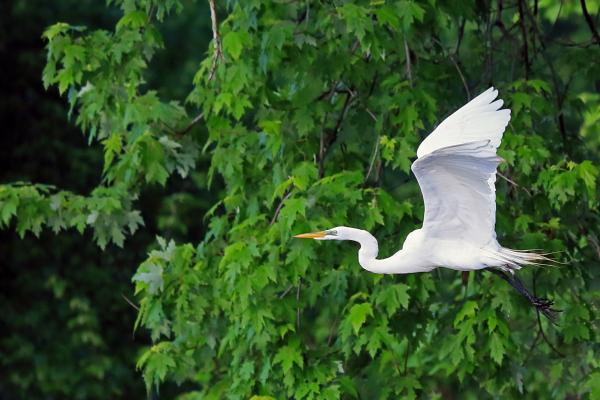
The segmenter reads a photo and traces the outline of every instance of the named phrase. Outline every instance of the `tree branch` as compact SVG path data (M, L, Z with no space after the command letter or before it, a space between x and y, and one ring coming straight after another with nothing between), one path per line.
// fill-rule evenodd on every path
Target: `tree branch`
M364 180L365 184L367 182L371 174L374 164L376 158L378 153L379 147L380 137L381 136L377 135L375 145L367 173ZM375 122L377 122L377 118L371 111L367 106L366 110L367 112Z
M332 132L328 141L331 143L337 138L337 135L343 121L346 115L350 105L350 100L354 97L354 93L350 90L349 91L348 89L346 98L341 112L337 119L336 124Z
M519 23L523 39L523 47L522 51L525 64L525 80L529 79L530 70L528 48L528 42L525 24L524 11L523 0L518 0L519 16Z
M140 310L139 306L136 305L129 299L123 294L121 294L121 295L126 302L137 311L139 312Z
M559 76L550 57L549 58L543 50L540 53L550 69L552 81L556 95L556 104L558 112L557 119L559 131L563 142L563 148L566 153L570 155L570 149L566 127L562 110L565 97L568 89L569 83L565 86L564 91L561 92L560 85ZM545 41L539 30L538 26L527 5L521 3L521 0L519 0L519 7L524 9L528 15L535 33L537 33L542 50L546 49Z
M368 170L364 180L364 182L367 182L371 174L374 164L376 158L378 153L380 139L379 134L376 139L375 146Z
M600 260L600 245L596 237L593 233L590 232L588 236L588 242L594 250L598 259Z
M300 318L301 314L300 307L300 301L301 281L301 277L298 277L298 283L296 296L297 308L297 316L296 320L298 332L299 334L300 328Z
M282 299L283 298L290 292L293 287L293 285L289 285L287 289L279 296L279 299Z
M181 136L185 134L194 126L201 120L204 118L204 113L202 112L196 116L184 129L178 132L177 133L178 136Z
M218 62L222 56L222 48L220 36L218 30L218 26L215 5L214 0L208 0L210 8L212 29L213 34L214 48L213 58L211 68L208 79L210 81L214 78L216 70L218 66Z
M406 376L407 372L407 368L408 360L410 349L410 340L407 340L407 344L405 356L404 363L404 368L403 375Z
M561 0L560 3L559 9L556 16L554 23L553 22L551 29L550 27L549 33L552 33L557 24L559 18L563 7L563 0Z
M319 166L319 178L322 178L324 175L324 159L326 151L337 138L337 135L349 108L351 104L351 99L355 98L355 94L352 90L348 89L346 91L347 95L346 96L343 107L338 117L335 125L332 131L325 137L324 133L325 129L324 127L321 131L320 137L319 160L318 159ZM325 123L327 119L327 115L326 114Z
M449 58L457 71L460 77L466 92L468 101L470 101L471 97L470 92L466 79L453 55L446 51L444 46L441 41L434 36L432 39L440 48L445 56ZM458 46L455 53L455 55L458 50Z
M466 17L465 19L464 17L459 27L458 36L456 45L455 50L454 52L457 57L459 56L459 52L462 41L464 34L465 25L466 21Z
M527 189L524 187L522 187L518 184L509 178L498 171L497 170L496 174L509 183L514 186L514 187L523 189L529 196L531 196L531 192Z
M319 153L318 162L318 174L319 178L323 178L324 174L324 156L325 150L324 137L324 133L325 127L322 127L321 131L320 132ZM328 116L328 113L326 113L325 118L324 124L326 124Z
M285 201L291 196L292 192L292 190L288 190L287 194L284 196L278 205L272 218L269 225L273 225L276 221L279 214L282 208Z
M333 337L338 323L339 317L340 316L336 316L336 317L333 324L331 325L327 342L327 346L330 347L332 342Z
M541 331L539 329L529 349L525 358L524 359L523 364L526 365L533 351L536 346L539 339L541 335Z
M404 46L406 62L406 70L407 76L412 87L413 81L412 72L410 54L410 50L405 36L404 39Z
M467 94L467 102L471 100L471 96L469 88L464 75L463 74L458 64L452 55L449 55L449 58L455 67L460 77L464 87Z
M539 330L543 339L554 352L561 357L565 358L565 355L555 348L555 347L549 340L544 333L541 321L540 312L538 308L536 307L536 311L537 319ZM536 290L536 275L534 272L532 285L533 287L533 295L537 297Z
M583 14L594 39L599 46L600 44L600 36L598 33L594 24L594 22L587 9L585 0L580 0L580 2Z

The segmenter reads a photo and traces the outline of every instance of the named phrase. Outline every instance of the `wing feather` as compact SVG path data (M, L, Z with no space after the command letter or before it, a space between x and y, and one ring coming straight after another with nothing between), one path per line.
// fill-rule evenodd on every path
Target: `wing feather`
M489 140L492 147L496 148L500 145L503 133L510 119L510 109L501 109L504 102L500 99L494 101L499 93L491 86L490 88L459 109L443 121L420 145L416 153L419 158L438 149L459 144L485 140Z
M496 238L495 229L495 186L497 166L501 160L496 154L505 128L510 118L510 110L501 108L503 104L502 100L493 101L497 96L497 91L490 88L457 111L441 123L421 144L417 152L418 158L411 166L421 188L425 204L425 212L423 229L428 236L444 239L461 239L483 246Z

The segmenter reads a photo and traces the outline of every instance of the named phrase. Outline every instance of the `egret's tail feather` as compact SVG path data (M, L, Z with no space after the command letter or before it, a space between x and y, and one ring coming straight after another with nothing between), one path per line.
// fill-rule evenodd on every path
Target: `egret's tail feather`
M532 265L555 266L560 263L550 256L554 253L544 253L533 250L515 250L502 247L495 255L496 258L506 263L506 266L511 272L519 269L523 266Z

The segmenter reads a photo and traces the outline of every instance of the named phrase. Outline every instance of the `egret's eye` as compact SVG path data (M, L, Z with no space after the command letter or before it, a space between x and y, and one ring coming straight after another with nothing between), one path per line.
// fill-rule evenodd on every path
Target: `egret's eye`
M330 230L326 232L328 235L337 236L337 231L335 230Z

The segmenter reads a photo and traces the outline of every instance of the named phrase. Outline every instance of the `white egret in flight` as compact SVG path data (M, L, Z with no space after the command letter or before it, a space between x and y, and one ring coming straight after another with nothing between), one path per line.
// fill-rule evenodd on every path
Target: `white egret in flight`
M496 169L502 159L496 155L504 131L510 119L510 109L501 109L503 103L502 99L495 100L499 92L491 87L445 119L419 146L416 159L411 167L422 191L425 207L423 226L408 235L401 249L389 258L378 259L378 242L368 231L342 226L319 232L300 234L295 238L312 238L318 240L350 240L360 244L358 259L362 268L373 273L388 274L401 274L431 271L439 266L461 271L470 271L487 269L501 276L523 295L540 311L553 320L552 302L531 295L513 273L522 266L536 264L548 260L544 255L530 251L513 250L501 246L497 240L495 230L495 191Z

